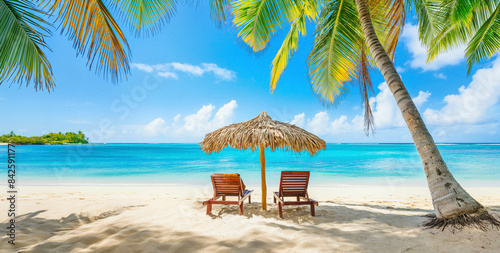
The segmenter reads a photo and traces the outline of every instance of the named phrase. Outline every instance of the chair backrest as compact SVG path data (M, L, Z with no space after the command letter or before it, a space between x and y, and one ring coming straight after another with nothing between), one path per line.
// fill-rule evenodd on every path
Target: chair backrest
M241 186L242 184L239 174L212 174L211 177L213 185L214 191L214 196L236 196L241 195L243 190Z
M280 196L298 196L307 197L307 190L310 173L309 171L282 171L281 175L280 186Z

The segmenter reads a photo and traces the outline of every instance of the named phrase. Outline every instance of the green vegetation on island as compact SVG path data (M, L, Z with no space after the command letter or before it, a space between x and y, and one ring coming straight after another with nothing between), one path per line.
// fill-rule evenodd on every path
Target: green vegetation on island
M62 132L56 133L50 133L45 135L39 136L35 136L29 137L17 135L12 131L8 134L0 135L0 143L26 144L41 144L39 145L46 144L88 144L88 138L80 131L77 133L72 132L60 133Z

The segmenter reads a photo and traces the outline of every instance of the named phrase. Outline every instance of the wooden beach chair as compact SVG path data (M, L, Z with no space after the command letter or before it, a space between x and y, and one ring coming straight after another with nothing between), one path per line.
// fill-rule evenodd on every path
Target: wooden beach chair
M211 176L214 192L213 198L203 202L203 205L207 205L207 215L211 214L212 205L214 204L239 205L239 214L243 216L243 202L247 197L250 204L251 202L251 198L250 196L253 190L247 190L239 174L213 174ZM226 198L228 196L235 196L239 199L236 201L227 201ZM220 198L223 200L216 200Z
M281 175L279 191L273 193L274 199L275 204L278 200L279 217L283 219L282 207L286 205L310 205L311 213L312 216L315 216L314 206L318 206L318 202L314 200L309 198L307 191L310 173L309 171L282 171ZM285 201L285 197L296 197L296 201Z

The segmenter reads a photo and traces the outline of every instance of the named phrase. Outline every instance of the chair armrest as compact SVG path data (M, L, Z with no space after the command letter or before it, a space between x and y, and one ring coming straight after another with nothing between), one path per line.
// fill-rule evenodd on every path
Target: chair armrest
M212 198L206 201L203 201L203 205L207 205L211 202L214 201L214 198Z
M239 204L243 203L244 200L250 196L253 191L254 190L245 190L244 189L243 194L242 198L239 200L238 204L241 205Z
M274 199L276 199L281 203L279 204L284 205L284 201L279 197L279 193L278 192L274 192L273 197L274 195Z
M315 205L318 206L318 201L317 201L313 199L304 197L300 197L301 199L307 202L312 202L314 206Z
M309 201L313 202L314 205L318 206L318 201L317 201L313 199L309 198Z

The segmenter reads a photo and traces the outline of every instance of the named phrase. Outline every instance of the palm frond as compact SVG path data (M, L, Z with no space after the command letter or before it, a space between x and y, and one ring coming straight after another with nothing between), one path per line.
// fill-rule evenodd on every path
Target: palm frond
M308 20L312 22L316 22L318 18L321 8L322 0L295 0L296 2L296 6L300 8L299 9L298 13L302 13L303 12L305 16Z
M304 0L299 7L300 9L300 13L294 20L290 25L290 29L283 42L274 59L273 58L271 73L271 80L270 84L271 92L272 93L276 87L281 75L286 67L290 58L294 52L298 51L299 35L306 36L306 18L312 21L316 21L318 15L319 3L314 0Z
M436 36L427 44L428 50L428 56L427 61L430 62L439 54L448 50L452 47L458 45L466 45L471 38L488 18L495 9L495 3L499 0L462 1L460 0L447 0L449 1L444 1L440 10L443 14L444 20L446 20L440 28Z
M297 51L299 40L299 36L301 35L305 36L306 28L305 17L304 15L300 15L292 22L291 27L282 44L281 48L280 48L272 62L271 77L271 82L270 84L271 92L273 92L280 77L286 67L290 57L293 53Z
M438 33L440 27L445 21L443 14L440 10L441 5L443 0L405 0L407 8L414 7L416 14L418 22L419 28L419 37L420 41L427 45L431 42L431 41Z
M285 21L292 21L298 14L298 10L294 0L236 0L232 5L232 13L234 17L233 22L238 29L239 30L238 35L244 42L252 48L254 52L260 51L266 47L270 38Z
M323 8L319 19L313 48L308 58L309 74L314 92L318 94L323 102L330 104L338 104L347 91L346 83L357 78L356 72L359 60L358 43L362 38L362 34L356 7L352 1L346 0L331 0Z
M113 3L119 7L126 19L131 25L132 29L136 31L136 35L153 35L159 32L162 25L169 20L173 13L174 15L177 0L113 0Z
M430 43L428 46L427 62L430 62L436 58L440 54L448 50L453 46L460 45L465 45L470 37L471 33L470 27L468 22L464 21L460 21L455 23L449 23L449 25L443 28Z
M32 81L36 90L46 87L49 92L54 85L51 66L42 49L47 47L44 38L50 35L49 25L45 20L46 13L38 9L32 2L25 0L9 1L11 0L0 0L0 84L9 81L16 81L21 84L25 83L27 87Z
M226 20L228 15L228 11L230 7L230 1L228 0L209 0L209 7L212 17L219 26L226 23Z
M374 119L370 103L369 102L370 96L374 93L372 84L369 72L370 68L370 64L368 54L369 50L364 39L361 39L359 42L360 46L359 55L360 60L358 66L357 74L358 78L357 82L359 87L362 98L362 103L364 110L364 130L366 135L370 135L370 132L374 133L375 126Z
M385 49L393 61L394 59L395 51L399 40L399 36L401 33L404 26L406 17L405 14L405 7L404 0L383 0L386 11L384 20L386 21L385 29L387 32L383 38L383 45L385 45Z
M486 58L490 58L495 53L500 51L500 5L499 3L495 10L488 20L481 26L476 34L472 37L466 50L466 54L468 67L468 73L470 73L472 66L476 63Z
M96 65L96 72L103 75L107 79L109 76L113 81L117 81L122 75L126 76L129 71L129 47L125 37L120 28L103 2L103 0L55 0L50 10L60 10L57 20L61 23L62 28L61 33L65 33L72 40L78 55L85 55L88 60L88 65L90 69Z

